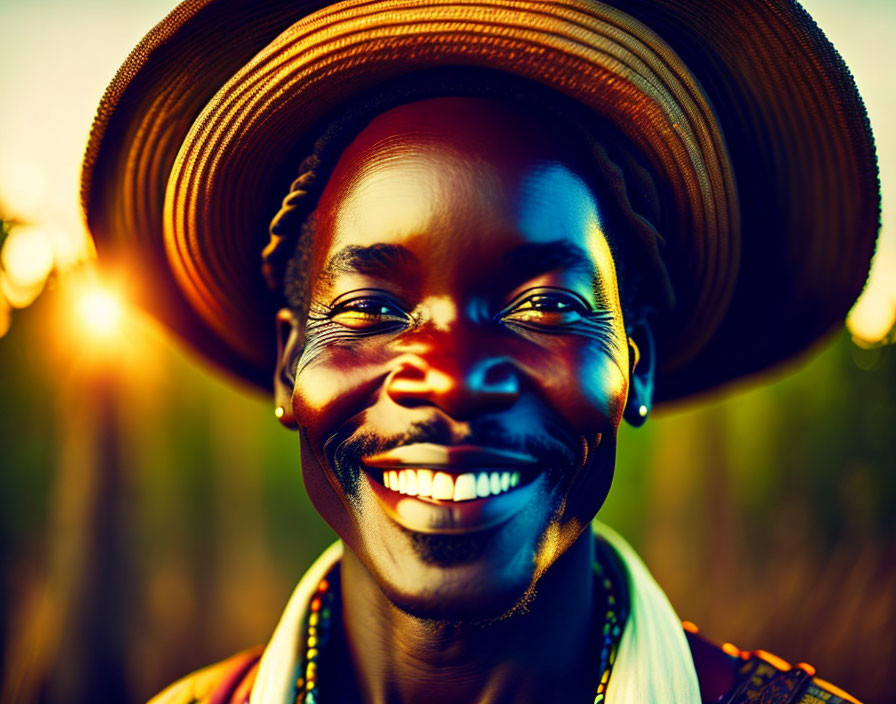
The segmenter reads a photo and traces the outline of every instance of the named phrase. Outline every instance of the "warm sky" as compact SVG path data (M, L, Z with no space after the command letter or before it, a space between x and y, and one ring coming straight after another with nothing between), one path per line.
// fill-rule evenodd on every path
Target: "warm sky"
M78 172L92 117L104 89L127 54L152 25L173 8L173 0L80 0L0 0L0 27L4 28L0 49L0 204L3 214L44 225L52 238L57 262L63 266L86 252L78 212ZM889 329L896 314L896 221L888 216L888 205L896 201L896 84L890 71L896 63L896 3L891 0L804 0L803 4L840 51L853 72L868 108L878 147L884 195L883 232L868 289L852 320L854 330L870 340Z

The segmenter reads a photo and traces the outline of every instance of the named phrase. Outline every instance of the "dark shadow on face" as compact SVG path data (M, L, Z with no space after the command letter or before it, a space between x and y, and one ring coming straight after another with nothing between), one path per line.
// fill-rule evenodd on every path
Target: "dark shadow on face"
M509 104L478 98L443 98L410 103L379 116L355 138L338 162L316 209L317 229L311 259L313 285L303 353L296 368L293 409L302 431L303 476L313 503L397 606L420 616L497 615L513 607L590 523L605 498L612 477L617 429L628 392L630 363L613 259L604 234L601 204L584 177L576 144L567 144L552 125Z

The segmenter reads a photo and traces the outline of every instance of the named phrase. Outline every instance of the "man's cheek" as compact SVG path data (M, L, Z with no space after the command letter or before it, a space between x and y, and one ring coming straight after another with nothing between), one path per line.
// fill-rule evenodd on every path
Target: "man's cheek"
M297 423L313 435L327 435L346 420L364 410L374 396L387 371L387 365L376 355L361 355L342 352L321 357L298 372L292 398L293 409Z
M572 428L593 429L596 423L598 432L605 432L617 428L622 419L628 388L628 380L611 357L605 354L582 354L576 364L563 368L554 367L548 379L550 396L552 396L554 408L560 411Z
M628 392L628 377L613 360L606 356L602 356L591 364L585 366L582 385L582 392L587 398L589 404L594 408L601 409L601 414L609 420L614 430L618 427L622 419Z

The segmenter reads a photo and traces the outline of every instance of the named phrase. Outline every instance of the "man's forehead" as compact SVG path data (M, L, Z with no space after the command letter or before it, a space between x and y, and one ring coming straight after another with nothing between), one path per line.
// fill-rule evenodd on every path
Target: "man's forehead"
M411 279L422 264L450 267L485 261L498 273L516 278L528 271L539 272L560 268L594 275L597 262L594 240L604 240L597 194L579 173L578 160L565 145L545 135L542 122L525 120L523 125L507 125L510 107L491 101L432 101L406 106L375 119L343 152L324 190L316 214L314 268L326 281L339 274L370 274L388 278L401 275ZM417 119L420 110L431 122L424 130ZM451 119L443 120L442 107Z
M384 151L368 155L365 159L345 166L335 174L333 186L322 200L333 240L331 248L342 247L350 244L375 245L386 235L411 236L441 226L449 208L454 230L460 226L481 227L483 220L493 218L505 209L507 198L503 191L509 184L486 163L465 158L449 149L405 145L393 152L384 144Z
M581 177L562 163L547 161L517 164L513 170L481 161L464 161L451 154L400 154L365 169L338 191L323 200L317 214L320 261L339 266L338 252L343 259L361 246L381 255L388 250L377 246L393 242L429 239L425 246L438 248L436 254L451 259L457 250L466 248L483 256L494 240L502 257L499 240L510 234L522 242L545 244L566 238L585 248L584 239L601 235L602 217L594 194Z

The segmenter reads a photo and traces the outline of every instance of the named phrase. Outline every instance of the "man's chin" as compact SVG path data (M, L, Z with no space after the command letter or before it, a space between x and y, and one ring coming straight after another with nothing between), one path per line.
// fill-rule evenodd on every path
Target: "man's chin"
M377 517L383 530L374 532L389 545L387 550L363 549L359 555L386 597L401 610L421 619L456 622L479 622L500 618L526 602L535 578L536 553L548 518L535 511L523 511L507 521L484 530L465 533L427 533L409 530L382 513Z
M497 539L497 527L474 534L434 534L417 532L399 527L401 531L411 543L418 558L425 564L443 568L447 568L474 563L483 558L484 553L488 552L490 544Z
M528 559L522 561L520 552L507 556L497 543L501 541L500 529L495 529L471 535L443 535L406 532L413 555L410 559L418 563L416 580L393 580L390 575L377 580L386 597L399 609L420 619L457 623L474 623L498 619L517 609L528 600L533 580L533 562L531 551Z

